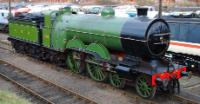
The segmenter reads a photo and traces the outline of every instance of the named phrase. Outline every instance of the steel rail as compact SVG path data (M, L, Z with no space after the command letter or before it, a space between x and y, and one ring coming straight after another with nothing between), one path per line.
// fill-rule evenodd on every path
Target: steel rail
M10 49L0 46L0 49L6 50L12 52L14 50Z
M74 94L78 96L76 97L79 97L85 99L90 102L91 100L90 99L79 94L68 89L61 87L63 86L55 85L57 84L50 82L52 81L47 80L44 82L52 84L55 86L57 86L61 89L64 89L62 90L68 93L69 92ZM199 103L190 99L183 97L179 95L173 95L174 98L179 101L186 102L190 104L199 104ZM34 76L36 75L33 75L33 74L26 71L15 66L16 65L10 64L10 63L0 59L0 63L3 62L13 67L17 68L17 69L26 72L24 73L28 73L33 76ZM158 104L155 102L149 101L151 102L146 102L149 104ZM137 100L141 99L137 96L133 96L135 97L131 97L134 98L136 100ZM37 78L42 80L46 80L40 77L36 76ZM98 104L96 102L92 101L93 102L89 104ZM4 49L5 48L1 47L0 48ZM166 96L168 96L167 93ZM7 48L6 50L8 50Z
M183 97L179 95L174 95L174 96L176 99L177 100L184 102L186 104L199 104L199 103L190 99Z
M41 96L36 92L26 87L25 87L19 83L8 77L0 73L0 77L1 77L7 80L16 85L20 88L24 89L24 91L29 93L34 96L44 101L45 102L47 103L45 104L54 104L54 103L45 98Z
M76 97L89 104L97 104L97 103L89 98L86 97L81 95L76 92L73 91L68 88L65 87L65 88L50 81L42 78L33 74L22 69L17 67L14 65L8 62L1 59L0 58L0 63L9 65L10 66L14 68L14 70L17 70L26 74L27 75L29 75L33 78L38 79L38 80L43 82L47 84L47 85L51 85L57 88L61 91L62 91L68 95L75 97ZM34 93L36 92L30 90L30 89L25 87L22 85L19 84L21 83L15 82L17 85L23 87L23 89L25 89L32 93L36 96L40 97L41 99L46 100L47 103L48 101L48 104L54 104L54 103L43 97L37 93ZM6 80L7 79L13 82L15 80L10 80L7 76ZM1 74L0 74L1 76L3 75ZM4 76L5 78L5 75Z
M172 94L174 95L168 94L165 93L164 95L162 92L161 96L162 95L167 98L179 101L181 101L178 103L183 104L199 104L199 102L197 101L195 101L191 99L186 98L178 94Z

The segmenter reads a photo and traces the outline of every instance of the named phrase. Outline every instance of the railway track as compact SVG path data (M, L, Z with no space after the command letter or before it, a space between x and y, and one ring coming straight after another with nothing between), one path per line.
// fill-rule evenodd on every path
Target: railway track
M199 102L195 100L194 100L184 97L181 95L162 93L158 93L158 96L150 100L144 99L141 98L141 97L134 95L131 94L131 96L129 93L125 92L124 93L131 97L137 102L141 101L142 100L143 100L142 104L200 104L200 102ZM129 91L129 90L127 91L132 93L134 91ZM190 96L189 94L188 96Z
M188 99L179 95L173 95L174 98L180 102L180 104L199 104L199 102L194 101L190 99Z
M76 99L80 99L79 100L77 103L79 104L79 101L81 101L81 104L89 103L90 104L97 104L97 103L70 90L66 89L51 82L47 80L41 78L23 70L23 69L18 68L11 64L0 59L0 67L12 67L7 70L0 69L0 76L1 76L6 79L17 85L39 99L40 99L48 104L61 104L52 98L58 97L57 99L64 99L65 97L66 95L66 99L69 96L72 98L68 100L70 101L75 101L76 104ZM164 97L168 97L171 96L170 99L173 100L173 104L199 104L199 103L187 98L183 97L179 95L166 95L165 93ZM143 99L138 96L130 96L137 102L141 102L142 99L145 104L159 104L159 102L155 100L152 101L146 100ZM34 83L38 84L42 87L38 87L34 88ZM11 51L11 49L0 47L2 49ZM59 96L56 91L60 91L60 96L64 96L64 97L60 97ZM42 89L46 90L44 91L43 93ZM62 95L64 91L65 95ZM69 102L65 103L63 104L69 104L67 103ZM69 103L73 103L74 102L71 102ZM16 76L12 76L12 75L14 75ZM39 89L39 91L36 90ZM55 90L55 91L52 90L56 89ZM59 100L57 101L62 101L60 100ZM47 92L46 94L45 91ZM54 94L51 93L56 93ZM10 73L11 75L9 75ZM40 90L41 88L41 92ZM52 92L49 92L50 91ZM87 100L84 100L85 99Z
M0 46L0 49L6 50L12 52L14 51L11 49Z
M13 65L6 62L2 60L0 60L0 76L5 79L8 80L14 84L18 86L22 89L29 93L35 97L41 100L47 104L98 104L94 101L93 101L90 99L75 92L66 88L64 88L49 81L25 71L22 69L18 68Z

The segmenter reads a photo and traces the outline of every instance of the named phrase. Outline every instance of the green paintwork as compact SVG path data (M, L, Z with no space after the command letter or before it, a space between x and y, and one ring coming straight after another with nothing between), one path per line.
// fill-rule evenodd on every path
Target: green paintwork
M42 13L45 15L44 24L44 26L42 30L42 45L44 46L53 48L57 50L63 51L67 48L71 47L68 42L73 39L77 39L82 41L84 44L84 48L87 44L88 45L87 50L98 53L102 58L106 59L110 59L110 55L108 51L109 50L123 50L120 38L120 34L124 24L127 20L127 18L119 18L112 16L111 15L108 19L107 16L85 15L79 15L73 14L71 13L69 8L65 8L64 10L58 11L47 11ZM34 23L18 23L18 21L11 21L10 26L9 24L10 30L10 35L17 38L25 40L25 41L38 42L38 33ZM104 10L105 15L112 14L115 12L110 9L105 9L107 10ZM75 44L76 46L76 43L72 43Z
M80 53L76 52L69 52L67 56L67 65L68 65L70 70L75 73L82 73L83 72L83 68L80 68L80 63L81 65L80 57L81 59ZM72 48L81 49L85 49L85 46L83 42L77 39L72 39L71 41L70 39L66 46L66 48Z
M43 31L42 40L43 38L43 43L42 44L47 47L50 47L50 39L51 29L47 28L43 28L42 33Z
M44 24L45 28L51 28L52 27L51 16L52 15L45 15L44 18Z
M81 59L80 53L76 52L71 52L69 53L68 53L66 62L69 68L73 73L77 73L78 74L83 72L82 68L80 68L81 62L80 57Z
M58 12L59 11L54 11L48 10L50 11L44 11L43 14L45 15L44 18L44 26L42 31L43 33L42 40L43 38L43 45L47 47L51 47L50 46L51 43L50 43L52 27L53 25L52 20L56 15Z
M109 7L110 8L104 8L101 13L101 16L106 17L111 17L115 16L115 12L113 8Z
M118 50L122 50L122 47L120 39L120 33L123 26L123 25L127 19L125 18L114 18L116 17L110 18L105 18L100 16L88 15L87 16L83 15L65 14L57 18L57 20L54 25L53 31L52 42L53 47L57 49L64 49L64 43L65 43L63 38L66 37L67 40L69 40L75 37L78 38L86 44L95 43L100 43L106 47L107 48L115 49Z
M112 85L117 88L124 88L125 86L125 80L121 78L119 74L115 73L110 73L109 78L111 85Z
M87 50L98 54L101 58L109 60L111 57L108 51L102 44L93 43L89 45L88 45L86 49Z
M44 23L45 24L43 29L43 31L42 29L43 33L42 37L43 41L43 45L47 47L50 47L50 37L52 26L51 20L51 16L49 15L45 15L44 20L45 18Z
M67 43L66 48L74 48L81 49L85 49L85 46L83 42L77 39L71 39L73 40L69 40Z
M61 14L67 13L71 13L72 11L70 7L66 7L61 10L60 11Z
M143 97L144 98L153 98L155 94L156 90L156 87L151 86L151 80L150 79L152 78L146 75L141 75L139 76L138 77L136 81L136 89L139 95Z
M11 37L15 37L15 38L24 40L25 41L37 43L38 41L38 32L37 28L34 23L34 22L30 24L30 23L23 22L19 21L10 21L9 24L9 33Z
M95 57L91 56L88 56L86 59L86 63L87 61L86 66L87 70L91 78L96 81L104 81L107 77L107 75L108 73L104 71L103 70L102 68L104 67L99 66L97 62L96 64L96 60Z

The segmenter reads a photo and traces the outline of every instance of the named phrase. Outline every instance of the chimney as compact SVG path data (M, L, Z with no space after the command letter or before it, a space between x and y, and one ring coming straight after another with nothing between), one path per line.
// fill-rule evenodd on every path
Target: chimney
M143 7L139 7L138 9L137 7L137 15L140 16L147 16L148 8Z

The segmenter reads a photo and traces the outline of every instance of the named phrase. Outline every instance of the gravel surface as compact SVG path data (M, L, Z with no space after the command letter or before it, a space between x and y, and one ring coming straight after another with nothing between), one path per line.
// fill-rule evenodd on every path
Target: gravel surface
M22 55L9 53L10 52L0 49L0 59L3 59L9 62L10 63L14 64L18 67L25 69L27 71L40 76L43 78L53 81L53 82L62 86L73 90L85 96L87 96L95 101L100 104L134 104L132 98L126 96L122 93L123 91L118 90L111 87L106 87L107 85L103 83L98 83L89 79L90 78L83 77L79 75L72 74L71 72L67 71L66 71L63 73L56 70L60 70L60 68L56 67L57 66L47 64L40 62L35 62L38 61L33 59ZM5 53L3 52L1 51L5 51Z
M193 76L191 79L183 78L180 80L180 83L183 91L181 92L184 94L181 94L185 97L196 100L196 101L200 102L200 77L198 76Z
M14 86L10 83L9 83L0 77L0 90L8 90L8 91L12 89L13 87Z
M7 40L8 36L7 34L1 33L0 34L0 40Z

